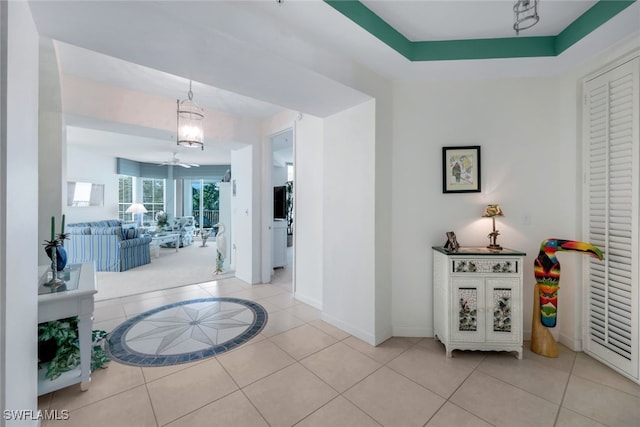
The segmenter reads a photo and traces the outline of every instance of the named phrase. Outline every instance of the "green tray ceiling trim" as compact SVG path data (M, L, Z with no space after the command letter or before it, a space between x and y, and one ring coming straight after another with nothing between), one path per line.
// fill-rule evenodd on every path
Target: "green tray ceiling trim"
M583 14L556 36L503 38L431 41L411 41L357 0L323 0L329 5L406 58L412 61L459 60L505 58L557 56L637 0L601 0Z
M357 0L339 0L335 1L331 0L325 0L325 2L344 15L352 21L402 55L410 60L413 52L413 42L412 42L373 12Z
M563 52L584 37L602 25L610 19L634 3L637 0L601 0L583 14L566 28L560 34L556 36L556 47L557 55Z

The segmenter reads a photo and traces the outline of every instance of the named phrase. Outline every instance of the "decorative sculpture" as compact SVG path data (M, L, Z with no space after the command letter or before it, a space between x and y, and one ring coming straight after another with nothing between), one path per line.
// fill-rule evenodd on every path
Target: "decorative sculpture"
M202 242L201 247L206 247L207 245L207 240L210 236L211 232L210 230L202 230L200 233L201 238Z
M217 251L216 260L216 269L213 273L218 274L223 271L223 265L227 250L227 245L226 236L224 236L225 228L223 223L217 223L218 231L216 235L216 253Z
M532 324L531 350L535 353L548 357L558 357L558 351L556 342L548 328L556 326L558 293L560 276L560 264L555 255L557 251L576 251L583 252L601 260L603 256L601 250L588 243L570 240L546 239L541 242L539 254L534 263L534 274L536 281L534 289L534 300Z
M444 246L444 249L451 252L457 252L460 246L457 240L455 233L452 231L448 232L446 232L447 240L447 241Z

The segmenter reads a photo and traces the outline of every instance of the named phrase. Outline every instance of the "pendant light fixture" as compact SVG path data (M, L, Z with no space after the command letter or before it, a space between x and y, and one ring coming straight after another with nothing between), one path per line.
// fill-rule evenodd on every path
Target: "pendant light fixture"
M203 109L198 106L193 100L192 84L191 79L189 83L188 99L183 101L177 100L177 145L194 148L199 148L204 149L204 137L203 126L204 116Z
M518 36L520 31L533 27L539 20L538 9L538 0L519 0L513 5L514 15L514 21L513 28L516 32Z

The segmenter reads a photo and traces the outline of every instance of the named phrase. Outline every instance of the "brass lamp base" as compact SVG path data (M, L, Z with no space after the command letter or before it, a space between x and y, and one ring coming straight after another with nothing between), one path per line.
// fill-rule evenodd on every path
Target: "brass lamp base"
M488 249L497 250L501 250L503 249L500 245L496 244L491 244L487 246Z

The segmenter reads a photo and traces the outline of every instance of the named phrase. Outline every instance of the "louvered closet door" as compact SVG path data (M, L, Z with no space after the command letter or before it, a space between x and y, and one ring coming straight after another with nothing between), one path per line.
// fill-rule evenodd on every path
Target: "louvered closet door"
M639 91L639 59L636 58L585 83L584 94L583 135L585 139L585 220L587 240L602 249L605 257L604 262L590 258L587 273L587 294L585 310L585 351L637 381L639 372L638 266L639 254L638 238L639 150L638 125L640 111L638 103Z

